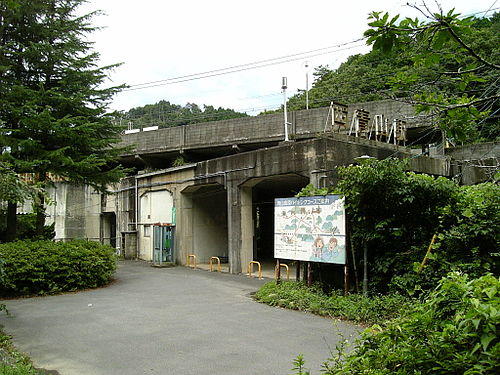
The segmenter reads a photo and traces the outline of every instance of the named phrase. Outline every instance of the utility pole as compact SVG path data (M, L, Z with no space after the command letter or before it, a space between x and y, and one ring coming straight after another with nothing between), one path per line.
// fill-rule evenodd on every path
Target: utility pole
M309 72L311 68L311 65L309 61L306 61L302 63L302 66L305 72L306 78L306 87L305 91L306 101L306 110L310 109L309 108Z
M285 137L284 141L287 142L289 141L288 129L287 110L287 97L286 93L287 85L287 77L282 77L282 88L284 96L284 133Z

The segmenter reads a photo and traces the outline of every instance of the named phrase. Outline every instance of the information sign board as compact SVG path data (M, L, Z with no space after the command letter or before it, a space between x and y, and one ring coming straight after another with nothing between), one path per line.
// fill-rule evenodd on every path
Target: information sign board
M335 195L320 196L293 198L275 198L275 225L274 256L278 259L284 259L341 264L345 264L346 254L346 234L344 200L343 196Z

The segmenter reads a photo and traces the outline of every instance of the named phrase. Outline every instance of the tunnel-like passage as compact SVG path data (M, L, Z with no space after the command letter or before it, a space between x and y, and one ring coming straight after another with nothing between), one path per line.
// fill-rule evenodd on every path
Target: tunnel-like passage
M223 186L219 184L210 184L212 185L192 186L183 191L183 200L184 214L190 209L190 215L185 215L182 223L184 226L184 233L189 234L186 238L187 243L184 244L185 252L184 257L187 257L187 253L196 255L197 262L202 263L208 263L211 256L228 257L228 236L227 213L227 195Z
M255 178L248 180L241 186L242 204L242 270L248 261L255 260L265 263L270 263L274 262L274 199L278 198L293 197L304 187L309 183L309 178L298 174L285 174L265 177ZM251 236L244 233L251 233Z

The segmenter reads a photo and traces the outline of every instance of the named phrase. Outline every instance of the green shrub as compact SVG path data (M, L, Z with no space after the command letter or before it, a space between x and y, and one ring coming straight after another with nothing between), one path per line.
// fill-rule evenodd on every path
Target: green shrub
M36 370L30 365L17 365L11 366L3 364L0 364L0 375L36 375L38 374Z
M113 248L96 242L81 240L76 240L71 242L33 241L19 241L0 245L0 255L1 263L0 282L2 286L0 294L5 295L40 294L47 294L101 286L109 282L116 268L116 257Z
M17 227L16 240L52 240L55 236L55 222L49 225L45 225L43 231L41 235L36 235L36 214L32 213L27 214L17 214ZM6 229L7 221L7 216L5 210L0 209L0 243L6 242L7 233Z
M352 294L345 296L338 291L334 291L329 295L324 294L319 287L308 288L304 283L300 283L289 281L283 281L278 284L275 282L270 282L261 287L256 294L257 300L270 305L311 312L319 315L336 317L362 323L374 323L393 318L399 315L399 312L412 302L409 299L397 294L367 297L357 294Z
M6 335L0 327L0 375L37 375L38 373L33 367L30 358L16 349L12 343L11 336Z
M500 374L500 343L498 332L500 321L500 280L490 274L470 281L467 276L457 273L451 273L448 277L443 279L436 290L430 293L425 301L406 311L402 317L390 321L384 326L376 325L362 333L362 338L353 352L347 356L344 362L325 363L326 374Z

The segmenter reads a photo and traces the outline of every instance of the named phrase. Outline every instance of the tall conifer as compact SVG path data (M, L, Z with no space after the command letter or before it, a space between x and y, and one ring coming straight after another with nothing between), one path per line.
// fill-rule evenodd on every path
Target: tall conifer
M118 142L121 128L112 121L112 116L106 110L113 95L121 90L122 86L103 88L109 71L118 65L98 67L99 54L92 50L92 43L85 38L95 29L90 22L96 12L81 16L77 14L77 9L86 0L0 0L0 144L2 148L1 160L9 162L17 173L34 173L38 182L46 182L49 173L73 183L88 184L104 192L108 183L118 181L124 174L124 170L116 161L122 150L112 146ZM43 200L37 209L39 231L43 228L45 211ZM15 230L15 216L10 208L10 233Z

